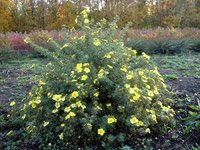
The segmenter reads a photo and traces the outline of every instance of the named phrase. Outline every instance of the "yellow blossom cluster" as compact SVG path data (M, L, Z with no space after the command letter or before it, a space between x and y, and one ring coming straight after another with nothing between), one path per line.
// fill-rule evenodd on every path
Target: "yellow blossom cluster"
M41 103L41 97L39 96L38 95L35 99L31 100L30 100L28 104L32 106L32 108L36 108L37 105Z
M139 120L134 116L130 119L131 124L133 124L138 127L141 126L145 125L144 124L143 122Z
M101 41L99 39L95 38L93 42L94 45L96 46L100 46L101 45Z
M111 117L107 119L107 123L110 124L117 122L117 119L115 117Z
M69 114L64 118L67 120L71 118L71 117L75 117L77 115L73 112L69 112Z
M98 77L101 78L105 75L109 74L109 72L103 69L100 69L98 73Z
M113 51L111 52L110 52L104 55L104 58L106 58L110 59L114 53Z

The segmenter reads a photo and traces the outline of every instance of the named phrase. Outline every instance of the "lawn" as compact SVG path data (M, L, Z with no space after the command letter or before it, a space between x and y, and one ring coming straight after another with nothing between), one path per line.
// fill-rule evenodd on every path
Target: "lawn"
M199 148L199 133L194 130L193 129L195 122L194 120L190 121L192 117L199 113L198 105L200 105L200 54L191 54L189 55L179 55L171 56L159 55L155 55L151 57L152 62L158 66L160 72L163 76L166 82L171 90L174 94L174 98L173 107L175 110L176 114L175 118L177 122L176 128L165 136L153 135L147 137L145 144L148 149L154 147L154 148L173 149L192 149ZM18 145L20 140L23 140L16 136L18 135L13 135L10 133L10 129L14 130L18 130L20 124L17 120L13 120L9 119L9 115L10 107L9 105L11 101L15 101L17 105L20 105L22 99L26 98L32 86L36 85L38 80L38 75L40 75L44 67L48 60L47 59L26 57L26 58L8 61L1 64L0 67L0 147L1 149L6 147L11 149ZM138 139L138 143L142 143L142 139ZM199 121L199 115L196 121ZM199 122L196 123L199 125Z

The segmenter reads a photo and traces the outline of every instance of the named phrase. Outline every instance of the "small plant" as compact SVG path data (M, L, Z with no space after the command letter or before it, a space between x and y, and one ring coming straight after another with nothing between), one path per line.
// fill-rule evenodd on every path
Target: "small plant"
M163 75L164 80L169 81L177 79L177 76L175 75L169 75L165 74L167 75Z
M184 131L185 134L188 134L192 132L196 132L198 136L200 132L200 106L196 105L191 105L189 106L191 110L190 112L189 110L189 114L188 117L184 119L186 123L186 127Z
M155 132L166 132L167 128L163 129L162 126L169 127L174 123L173 119L174 111L169 105L170 100L170 93L167 88L162 77L158 72L157 68L149 62L150 57L143 52L140 56L136 56L136 51L124 46L122 39L117 39L113 38L115 34L117 27L116 23L118 19L109 24L104 20L94 25L89 21L87 12L85 9L77 20L83 31L84 35L66 39L65 45L60 45L51 39L47 42L55 43L57 49L53 51L41 47L34 43L28 37L24 40L52 61L47 64L38 86L34 87L30 93L27 101L24 105L21 112L21 117L25 124L26 137L30 143L44 147L50 147L54 145L60 146L69 149L75 149L88 147L99 148L114 148L121 147L124 142L129 141L134 138Z

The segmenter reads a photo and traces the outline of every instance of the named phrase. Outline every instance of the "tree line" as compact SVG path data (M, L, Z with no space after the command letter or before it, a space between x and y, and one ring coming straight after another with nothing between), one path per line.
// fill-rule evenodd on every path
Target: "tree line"
M86 8L90 10L89 17L96 22L104 18L110 21L117 15L121 18L118 24L119 27L122 27L129 22L132 22L132 28L149 28L162 27L177 28L191 27L200 28L200 0L0 0L0 32L16 31L19 32L28 32L32 30L57 30L61 29L63 25L70 29L76 25L75 20L77 16L82 10Z

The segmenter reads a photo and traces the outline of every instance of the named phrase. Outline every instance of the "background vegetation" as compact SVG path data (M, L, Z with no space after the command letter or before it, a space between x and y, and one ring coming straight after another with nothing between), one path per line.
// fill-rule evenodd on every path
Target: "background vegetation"
M123 27L127 23L130 21L133 22L132 27L135 28L154 28L159 26L161 27L178 28L191 27L200 28L200 0L19 0L0 0L0 32L14 31L21 32L29 32L32 30L48 30L61 29L63 25L70 29L75 26L76 28L75 21L76 17L86 6L90 11L89 18L94 20L96 22L104 18L110 21L117 15L120 16L121 19L118 24L119 27Z

